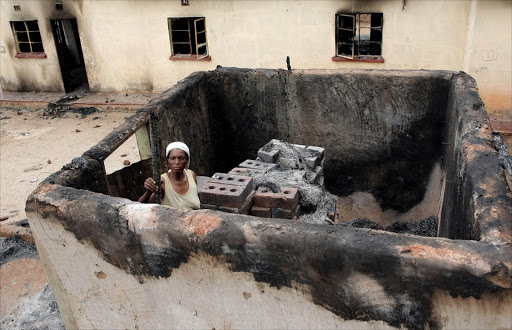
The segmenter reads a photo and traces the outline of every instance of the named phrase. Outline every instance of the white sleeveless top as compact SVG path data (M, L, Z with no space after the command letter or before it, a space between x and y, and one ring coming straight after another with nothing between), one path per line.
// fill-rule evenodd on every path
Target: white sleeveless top
M185 169L184 171L186 174L188 179L189 189L185 194L180 194L175 191L166 172L163 175L162 173L161 178L165 184L165 192L162 201L162 205L166 205L180 209L187 210L194 210L200 208L200 201L198 195L197 185L192 174L192 171Z

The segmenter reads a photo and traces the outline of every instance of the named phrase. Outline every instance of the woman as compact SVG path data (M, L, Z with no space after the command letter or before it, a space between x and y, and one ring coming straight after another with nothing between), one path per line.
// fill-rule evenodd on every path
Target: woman
M197 180L196 175L193 171L188 169L190 162L190 154L188 146L181 142L173 142L168 145L166 149L166 155L169 171L161 175L161 188L164 193L162 201L162 205L168 205L180 209L189 210L200 209L200 204L197 188ZM155 193L158 189L155 180L149 176L144 183L145 193L139 198L138 202L144 202L153 203L155 199Z

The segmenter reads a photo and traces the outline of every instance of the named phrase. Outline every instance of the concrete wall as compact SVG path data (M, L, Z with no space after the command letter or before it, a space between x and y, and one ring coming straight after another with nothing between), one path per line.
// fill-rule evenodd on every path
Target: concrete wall
M489 121L473 80L465 74L454 74L449 81L446 135L441 135L449 146L444 151L443 172L447 181L443 203L441 237L432 238L340 226L320 225L281 219L268 219L209 210L184 211L152 204L144 204L106 195L102 162L121 142L147 120L150 112L158 113L164 126L175 129L168 134L190 138L191 150L208 150L213 134L205 137L196 121L213 120L215 99L223 89L229 90L244 80L226 76L254 74L247 82L271 85L283 71L222 69L214 72L196 73L148 104L94 147L42 182L27 200L26 213L48 276L67 327L72 328L181 328L238 328L327 327L484 328L510 328L512 320L509 312L512 307L512 242L511 200L496 153L489 145L492 133L485 126ZM417 75L437 76L443 87L447 72L374 72L376 82L384 76L391 81L402 75L403 82L422 80ZM254 100L241 93L239 98L257 108L265 102L304 105L289 94ZM352 79L368 83L368 73L341 70L329 73L335 78L346 81ZM469 237L459 237L459 229L469 225L479 230ZM297 81L311 79L315 72L294 72ZM209 166L199 153L191 162ZM197 109L179 117L189 106ZM236 106L240 99L229 101ZM217 90L212 81L222 86ZM406 99L415 95L401 95Z
M443 170L445 174L439 230L439 235L456 239L476 239L497 244L512 241L512 201L502 165L490 156L496 153L489 123L484 105L478 94L478 90L474 81L469 75L458 75L453 79L446 111L446 126L443 138L445 148L443 156L444 161ZM502 206L496 208L497 203Z
M0 2L2 19L1 44L7 52L1 54L2 74L2 86L4 90L22 90L26 86L32 90L63 90L58 63L48 20L61 17L76 17L78 24L90 87L94 91L122 91L126 90L163 91L194 71L210 70L218 65L234 67L265 68L286 68L285 58L290 55L292 68L309 69L359 68L392 69L432 69L465 70L476 75L489 111L504 114L511 114L510 99L506 97L512 91L510 65L510 28L511 20L510 1L432 1L408 0L404 8L401 1L213 1L192 0L189 6L181 6L180 1L63 1L64 12L57 12L53 1L22 1L22 12L13 12L14 0ZM384 63L333 62L331 58L335 53L334 14L341 12L384 12L383 53ZM170 47L167 19L171 17L189 17L204 16L206 21L211 61L169 61ZM47 58L43 60L27 59L15 59L12 34L8 22L19 19L38 19L44 33L43 40Z
M472 0L468 25L468 36L466 42L466 54L464 70L476 79L480 90L480 94L484 102L488 112L496 116L504 117L508 119L512 119L512 1L480 1Z
M209 211L182 213L168 208L131 203L121 199L108 201L114 208L90 205L91 197L78 192L76 203L62 200L54 194L41 196L38 203L41 212L29 205L31 226L37 238L36 244L67 328L213 328L217 329L248 328L272 329L293 328L321 329L325 328L376 329L401 328L507 328L511 326L512 289L495 288L498 277L491 275L500 261L487 253L496 249L483 243L449 241L441 239L416 239L401 235L379 233L363 229L340 230L332 227L300 226L284 219L271 221L243 216L235 218ZM132 242L142 244L141 251L122 251L128 242L122 239L132 234L141 240ZM128 265L138 263L145 266L153 262L153 274L140 274ZM72 216L67 210L75 209L84 200L88 205L89 215L82 213ZM104 234L86 234L86 226L105 229ZM512 286L508 275L497 286ZM107 217L96 217L100 208L106 211ZM67 192L58 188L54 192L64 197ZM502 251L510 256L510 249ZM66 215L55 215L63 210Z
M0 1L0 61L1 75L0 80L3 91L64 91L64 87L52 30L49 18L67 18L79 16L77 11L73 10L62 13L55 10L55 1L43 0L41 1ZM25 20L37 20L42 40L46 58L16 58L16 48L13 33L10 25L10 21L23 21ZM19 4L22 11L14 11L13 4Z

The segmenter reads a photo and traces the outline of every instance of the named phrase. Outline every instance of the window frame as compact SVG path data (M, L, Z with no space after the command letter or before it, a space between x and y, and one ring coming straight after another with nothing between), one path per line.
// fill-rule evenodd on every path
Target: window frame
M385 62L382 56L383 33L383 13L373 12L365 12L363 13L341 13L335 14L335 55L331 60L336 61L372 62L379 63ZM380 31L380 40L369 40L369 44L374 43L380 45L380 54L360 54L361 36L361 28L370 30L370 37L373 31ZM342 31L352 31L352 40L350 44L341 39L340 35ZM370 26L361 25L361 15L370 15ZM352 54L343 53L340 49L341 45L351 45ZM376 14L380 15L380 25L372 25L372 15ZM350 18L352 21L352 28L345 26L342 22L344 18Z
M168 17L168 27L169 33L171 54L169 60L186 60L207 61L211 60L211 56L209 54L209 50L207 38L206 19L205 17ZM179 29L173 29L173 20L186 19L187 21L187 29L183 30ZM173 41L173 32L188 32L188 41ZM187 54L180 54L175 53L175 44L181 44L185 45L188 44L190 52ZM199 22L203 22L204 29L198 31ZM200 36L204 34L204 42L199 42L202 40ZM199 53L201 48L204 48L204 52ZM191 29L191 25L193 25L193 30Z
M44 47L42 38L38 22L38 20L24 20L22 21L10 21L11 28L13 35L16 49L16 53L15 57L20 58L46 58L46 55L44 51ZM27 37L27 41L20 41L18 37L18 33L26 33ZM20 46L20 44L27 44L31 51L23 51ZM27 24L31 22L35 23L37 30L31 30ZM24 27L24 30L18 30L16 27L17 23L23 23ZM34 51L34 45L39 44L42 51ZM36 36L38 36L40 41L32 41L32 39L37 39Z

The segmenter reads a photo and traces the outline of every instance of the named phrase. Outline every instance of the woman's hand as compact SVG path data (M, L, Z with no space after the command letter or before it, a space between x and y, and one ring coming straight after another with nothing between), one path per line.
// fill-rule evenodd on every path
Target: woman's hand
M149 191L154 193L158 191L158 188L154 179L150 177L149 177L145 180L144 185L145 190Z

